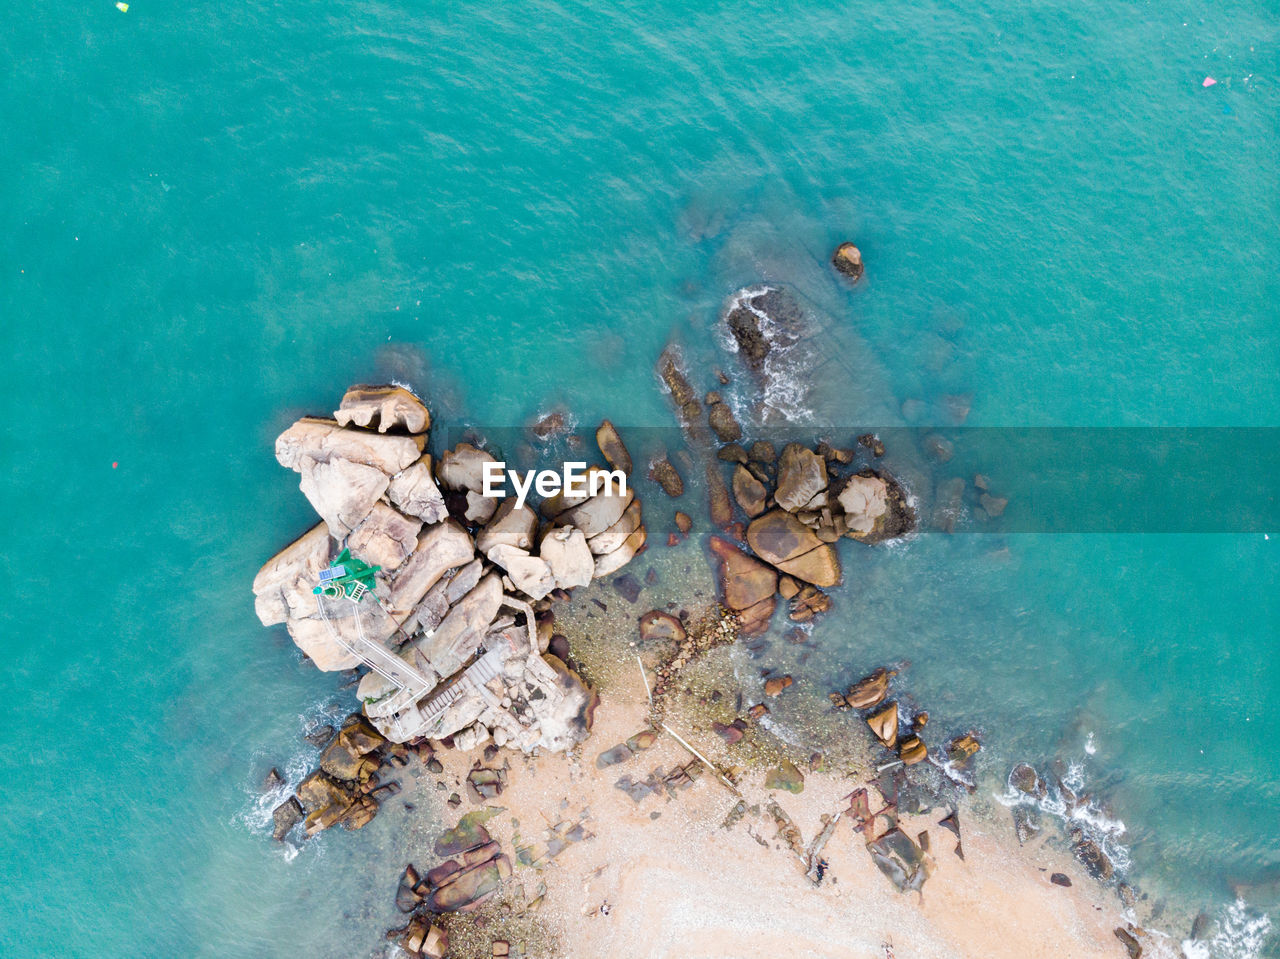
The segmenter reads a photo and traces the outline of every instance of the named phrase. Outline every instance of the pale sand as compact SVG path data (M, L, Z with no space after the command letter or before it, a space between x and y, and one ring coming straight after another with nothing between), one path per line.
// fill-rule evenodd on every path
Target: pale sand
M614 785L624 773L641 780L657 766L666 771L692 757L669 736L622 764L597 769L596 755L646 727L647 703L637 668L628 682L625 671L617 671L602 698L593 733L578 757L512 758L508 788L490 804L510 811L487 824L510 855L514 820L523 843L542 837L545 827L587 813L588 838L570 846L542 870L517 866L514 880L531 900L540 881L548 887L536 919L560 941L556 955L586 959L660 957L735 959L753 957L841 957L845 959L968 957L975 959L1121 959L1126 953L1111 931L1123 922L1117 900L1060 851L1040 845L1019 848L1012 836L992 836L960 813L966 860L954 856L954 835L936 825L943 812L903 819L902 828L913 837L927 828L936 866L921 895L899 893L874 863L846 818L840 822L824 853L831 867L817 889L804 878L801 863L779 838L770 816L749 814L729 830L721 825L737 800L709 771L673 800L660 793L637 803ZM848 807L844 798L861 783L834 773L807 772L803 793L765 792L763 771L752 771L739 784L747 803L766 805L771 796L794 820L807 844L821 828L820 816ZM682 729L676 716L671 725L703 753L720 762L733 755L715 734ZM440 756L452 777L465 777L472 757L449 752ZM1049 883L1050 872L1065 872L1074 884L1068 889ZM505 922L490 922L483 937L501 938Z

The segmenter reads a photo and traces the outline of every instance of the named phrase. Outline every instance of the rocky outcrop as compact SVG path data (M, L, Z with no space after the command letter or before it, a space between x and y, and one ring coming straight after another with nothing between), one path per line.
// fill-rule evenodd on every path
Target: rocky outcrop
M763 631L767 626L776 605L777 572L767 565L741 551L731 543L719 537L711 537L710 549L720 561L719 577L722 596L726 607L738 614L741 634L750 635Z
M334 420L305 417L286 430L276 443L277 459L302 475L301 486L324 520L270 560L254 580L255 607L264 625L285 624L296 645L323 671L371 666L358 685L371 731L391 741L451 738L460 747L492 742L525 750L568 748L587 734L596 699L580 678L538 640L539 616L550 615L542 602L554 590L570 590L621 568L645 547L646 535L640 504L623 473L591 469L586 491L550 497L542 504L545 525L533 508L510 497L484 496L484 469L494 456L474 444L462 443L433 460L423 453L430 417L425 405L402 387L359 387L349 390ZM353 789L377 765L344 734L327 746L318 774L298 800L309 832L340 822L354 828L371 818L377 802ZM342 539L358 569L369 570L357 593L348 585L320 594L320 576L337 554ZM607 457L618 469L629 464L629 454L607 421L598 435ZM287 832L293 807L281 806L278 824Z
M633 466L631 457L628 450L611 421L605 419L598 428L596 432L597 444L607 463L612 467L625 473L631 473Z
M558 588L567 589L588 585L593 578L595 566L594 556L585 536L578 527L565 525L549 528L542 538L539 549L539 555L549 566Z
M743 465L738 465L733 472L732 486L734 497L747 516L753 518L758 516L766 509L768 498L768 491L764 484Z
M417 538L423 524L421 520L405 516L384 502L378 501L347 539L347 547L355 554L387 571L397 569L417 547Z
M342 426L352 425L364 428L376 428L379 433L401 430L411 434L425 434L430 427L430 414L424 403L409 390L398 386L371 386L357 385L348 389L334 415L335 421Z
M755 554L780 570L796 578L820 587L829 587L840 583L840 565L833 548L819 538L793 515L782 510L773 510L753 520L747 530L747 540Z
M419 461L394 476L388 486L387 495L390 503L407 515L415 516L427 524L440 523L448 517L448 511L442 494L434 481L431 456L425 454Z
M300 488L318 514L325 520L331 536L339 540L345 538L370 512L389 487L389 477L378 469L335 457L324 463L304 456L300 462L301 481Z
M809 509L826 505L825 495L829 480L825 460L812 451L796 443L791 443L784 448L778 462L778 479L775 500L780 508L793 513L803 509Z
M837 271L855 282L861 279L864 274L864 267L861 253L857 246L850 242L843 242L835 250L832 257L832 263Z

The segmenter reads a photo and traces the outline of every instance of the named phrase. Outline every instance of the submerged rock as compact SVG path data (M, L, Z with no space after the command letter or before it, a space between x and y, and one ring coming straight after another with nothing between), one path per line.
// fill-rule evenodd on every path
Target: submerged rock
M629 452L611 421L605 418L596 432L597 445L611 467L621 470L625 473L631 473L633 465Z
M679 643L684 641L687 635L685 628L678 618L668 613L657 610L652 610L641 617L639 621L639 630L641 638L647 642L660 641L673 641Z
M684 486L682 478L674 466L665 456L650 463L649 479L657 483L670 496L674 498L684 495Z

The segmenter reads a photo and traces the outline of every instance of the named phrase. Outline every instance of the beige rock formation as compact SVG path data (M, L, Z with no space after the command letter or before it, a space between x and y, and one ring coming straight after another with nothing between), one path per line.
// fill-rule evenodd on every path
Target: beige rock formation
M508 496L500 501L493 516L476 537L476 548L491 559L493 549L500 545L514 547L528 552L533 546L538 524L537 514L527 505L518 506L515 497Z
M430 455L424 455L421 459L393 477L387 491L389 501L407 515L415 516L428 524L440 523L449 516L443 497L434 480Z
M387 433L390 429L402 428L412 434L426 433L430 425L430 414L425 405L415 395L405 388L392 385L384 386L357 385L350 388L342 398L339 409L334 414L334 419L342 426L354 425L364 428L376 428L379 433Z
M377 501L367 517L352 531L347 540L347 546L355 556L370 564L379 565L388 572L399 567L416 548L418 535L423 525L421 520L408 517L389 506L385 502Z
M838 497L838 503L845 513L845 518L848 529L852 532L864 534L872 532L878 519L888 511L887 483L878 476L852 475Z
M332 536L339 540L344 538L369 515L374 506L390 484L387 475L378 469L334 456L323 462L304 456L300 462L300 488L317 512L325 521Z
M567 589L588 585L594 575L595 559L586 539L581 530L573 526L558 526L551 529L543 536L539 549L539 555L548 563L555 578L557 587Z
M809 507L817 497L825 491L829 481L825 460L813 451L797 443L790 443L783 450L778 461L778 480L775 500L782 509L792 512Z
M305 458L324 463L334 457L377 469L391 477L418 460L426 443L423 436L386 435L341 427L336 421L312 417L304 417L296 422L277 438L275 450L277 460L287 468L299 471Z

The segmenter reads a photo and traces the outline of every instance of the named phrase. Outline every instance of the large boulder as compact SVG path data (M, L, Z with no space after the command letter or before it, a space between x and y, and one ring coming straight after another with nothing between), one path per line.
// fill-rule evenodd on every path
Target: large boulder
M851 477L837 500L844 511L847 530L845 535L866 543L873 544L908 535L915 527L917 522L915 512L908 502L906 491L892 476L867 469ZM948 515L954 516L958 511L964 484L963 479L956 478L955 488L950 495L956 500ZM939 501L945 498L943 489L950 484L944 483L939 488Z
M847 241L840 244L833 253L832 263L836 270L856 282L864 275L864 267L861 253L857 246Z
M370 513L349 536L347 544L353 555L372 565L379 565L386 571L395 570L416 549L418 536L422 526L421 520L408 517L380 501L375 503Z
M402 429L412 434L426 433L430 425L430 415L427 408L418 397L403 387L391 385L377 386L357 385L348 389L341 401L339 410L334 412L334 419L342 426L353 425L364 428L376 428L380 434L393 429Z
M724 401L712 403L708 412L710 426L722 443L734 442L742 438L743 432L733 413L732 409Z
M467 490L477 494L483 493L485 463L497 462L490 454L467 443L460 443L452 450L445 451L436 466L437 477L442 485L447 489L458 491Z
M591 549L581 530L573 526L559 526L551 529L543 536L539 548L539 555L550 567L558 588L566 589L588 585L594 574L595 560Z
M419 641L419 649L426 660L436 672L445 677L452 675L470 658L484 638L489 625L496 616L502 601L502 588L499 576L492 572L482 578L479 583L458 602L432 634Z
M752 518L759 516L766 508L768 492L765 486L744 465L739 465L735 468L732 480L732 486L735 499L747 515Z
M747 541L756 555L789 575L821 587L831 587L840 582L840 565L834 550L792 514L776 509L756 518L747 529Z
M710 541L710 547L714 555L721 561L720 580L725 605L735 611L745 610L759 603L773 598L777 585L777 574L774 569L746 554L725 539L713 536Z
M629 485L625 494L619 494L616 490L604 491L567 510L558 517L558 521L579 527L588 540L608 529L620 519L635 497L634 491Z
M874 529L877 520L888 510L887 493L887 485L883 479L877 476L854 475L850 478L838 497L838 501L845 514L847 527L851 535L862 535L871 533Z
M398 621L402 621L448 570L468 564L476 557L471 537L458 522L450 520L424 529L418 535L416 547L406 562L396 570L391 580L390 595L386 605Z
M492 550L499 545L509 546L526 551L532 549L538 525L537 515L529 505L517 505L517 498L508 496L501 501L492 518L476 537L476 548L492 560Z
M431 457L425 454L419 461L394 476L386 492L390 502L403 512L416 517L428 524L438 523L449 517L444 499L433 478Z
M679 473L667 457L664 455L650 463L649 479L658 484L670 496L674 498L683 495L684 491L683 481Z
M389 477L411 466L421 456L425 441L423 437L371 433L362 430L342 428L336 421L319 418L305 417L296 422L277 438L275 446L276 459L287 468L300 472L305 459L326 463L333 458L377 469Z
M505 570L515 588L535 600L541 599L551 592L557 585L555 576L549 564L544 559L532 555L526 550L513 546L502 544L496 546L490 551L489 558L498 566Z
M331 553L331 542L326 524L322 522L275 555L264 565L254 579L255 609L263 625L269 626L285 622L291 614L285 596L285 590L293 591L301 584L316 583L321 570L329 564Z
M607 418L601 424L596 433L597 444L609 465L628 474L632 471L633 466L630 454L613 424Z
M562 490L543 500L541 510L543 516L549 519L556 519L563 516L569 510L586 504L592 499L597 497L616 498L621 496L624 484L631 493L629 484L625 484L625 477L616 471L611 472L598 466L589 466L586 471L584 481L579 486L585 491L570 493ZM567 517L559 521L563 523L570 521Z
M798 443L790 443L783 449L778 465L778 477L775 501L782 509L793 512L809 507L816 497L824 492L829 482L825 460L814 452Z
M603 555L611 553L620 547L642 523L641 502L637 499L628 506L618 521L604 531L588 539L589 549L593 555Z
M301 476L300 487L317 512L325 521L334 539L343 539L368 516L389 485L388 476L378 469L336 457L322 462L304 456L300 465Z
M627 537L619 547L611 552L597 557L593 577L600 578L609 575L626 565L644 548L647 537L646 526L640 525Z

